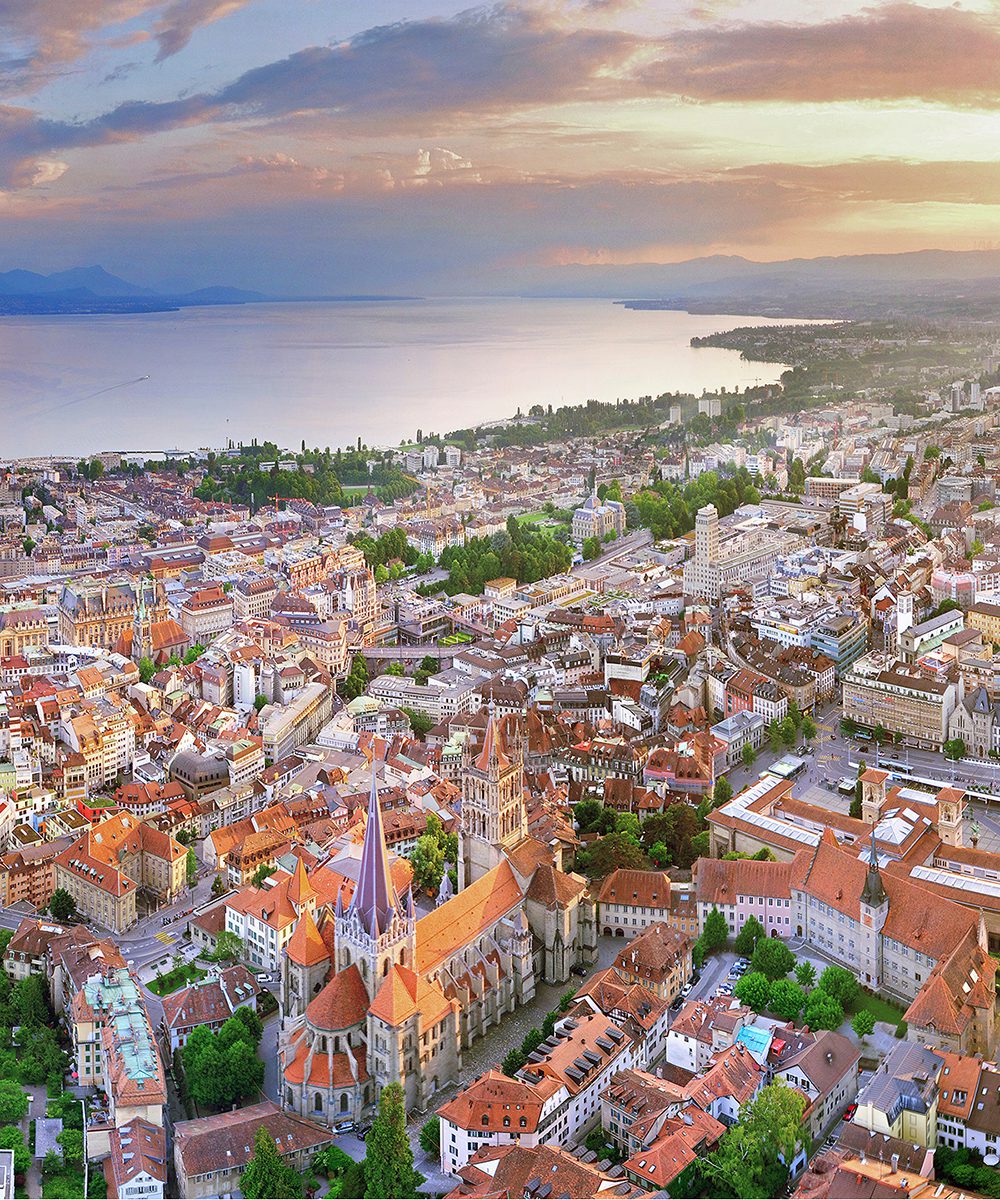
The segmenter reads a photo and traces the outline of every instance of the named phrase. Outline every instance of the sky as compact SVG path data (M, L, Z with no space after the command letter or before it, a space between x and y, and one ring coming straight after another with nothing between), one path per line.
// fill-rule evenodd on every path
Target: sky
M757 260L938 248L963 250L1000 248L1000 0L953 3L858 3L853 0L506 0L476 8L435 0L0 0L0 269L56 270L97 263L142 285L173 289L225 283L275 294L490 292L536 282L564 266L676 262L703 255L736 254Z

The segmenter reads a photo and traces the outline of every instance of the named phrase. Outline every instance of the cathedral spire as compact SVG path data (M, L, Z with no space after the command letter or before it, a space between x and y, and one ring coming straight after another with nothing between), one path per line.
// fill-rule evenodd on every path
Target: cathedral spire
M375 939L387 929L400 909L399 901L391 880L382 816L378 800L375 760L373 755L371 787L359 878L348 912L357 914L368 933Z
M482 748L475 762L476 768L486 773L495 766L502 770L508 769L510 765L509 760L502 745L502 735L495 714L492 697L489 706L489 715Z

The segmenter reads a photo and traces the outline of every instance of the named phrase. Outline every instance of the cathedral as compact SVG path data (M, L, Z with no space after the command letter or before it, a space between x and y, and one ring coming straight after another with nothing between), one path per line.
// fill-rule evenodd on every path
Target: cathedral
M407 1109L427 1110L438 1090L458 1080L464 1051L507 1014L534 997L536 981L567 982L573 966L596 958L595 908L582 877L562 871L561 851L528 835L524 798L523 743L515 721L502 722L491 713L481 751L464 768L457 892L440 900L432 912L418 918L411 889L400 895L393 884L373 769L359 876L350 901L320 908L301 859L287 894L299 917L282 963L280 1061L284 1107L332 1126L342 1121L364 1122L373 1114L380 1088L394 1081L403 1087Z

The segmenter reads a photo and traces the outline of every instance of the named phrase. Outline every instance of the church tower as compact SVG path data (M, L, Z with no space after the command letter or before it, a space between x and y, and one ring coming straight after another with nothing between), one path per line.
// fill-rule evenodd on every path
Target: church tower
M504 852L528 836L527 816L524 802L523 749L519 734L507 739L495 714L491 704L484 742L478 757L464 770L462 812L463 831L459 863L459 888L463 888L476 881L500 863Z
M954 788L942 788L937 795L937 832L943 844L958 848L963 847L963 823L964 793Z
M875 988L881 986L883 958L882 950L883 946L881 933L889 914L889 900L881 878L874 829L871 834L870 850L867 855L868 865L865 881L859 900L861 935L859 979L867 986Z
M345 912L339 893L335 913L336 971L342 971L353 963L357 965L370 997L374 997L381 981L395 963L414 970L415 956L415 913L411 888L404 898L398 896L392 882L375 777L375 764L373 759L371 787L360 871L355 892Z
M861 818L865 823L874 826L879 822L881 810L886 800L886 784L889 778L889 773L877 768L867 768L860 776L862 791L862 811Z
M146 605L146 581L143 577L139 579L133 630L131 654L132 659L137 665L143 657L152 659L153 648L152 641L152 616Z

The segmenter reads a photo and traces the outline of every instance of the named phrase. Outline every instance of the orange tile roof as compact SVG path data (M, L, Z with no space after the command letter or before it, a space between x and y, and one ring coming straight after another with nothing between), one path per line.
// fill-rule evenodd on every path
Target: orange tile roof
M521 902L523 894L511 867L505 860L491 871L416 922L416 965L419 973L427 974L458 950L473 940Z
M332 1031L350 1028L364 1022L369 1006L368 993L357 966L353 963L346 968L334 974L309 1004L306 1011L306 1021L317 1029Z
M329 952L317 926L311 910L307 908L300 918L286 948L286 952L291 960L300 966L313 966L324 960L329 958Z

